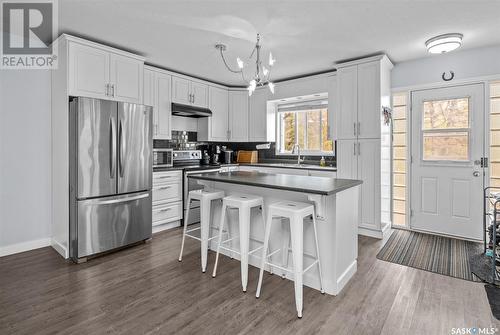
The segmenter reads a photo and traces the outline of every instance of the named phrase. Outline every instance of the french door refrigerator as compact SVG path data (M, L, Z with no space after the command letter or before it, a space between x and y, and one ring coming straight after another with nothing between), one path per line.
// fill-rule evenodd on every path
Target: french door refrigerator
M141 105L88 98L79 97L70 99L69 137L70 209L70 257L77 262L84 260L89 256L108 251L150 238L152 233L152 113L151 107Z

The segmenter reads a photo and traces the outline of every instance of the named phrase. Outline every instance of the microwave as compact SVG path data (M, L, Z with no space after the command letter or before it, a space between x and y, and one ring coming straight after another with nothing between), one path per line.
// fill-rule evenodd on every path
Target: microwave
M173 165L173 149L158 148L154 148L156 149L153 149L153 167L172 167Z

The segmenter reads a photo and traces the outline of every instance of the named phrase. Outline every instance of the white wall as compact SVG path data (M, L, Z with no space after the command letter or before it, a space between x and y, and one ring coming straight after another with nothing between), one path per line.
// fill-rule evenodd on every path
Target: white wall
M500 75L500 45L496 46L465 50L461 50L441 55L429 55L428 57L399 63L396 64L392 71L392 88L401 88L433 83L442 82L441 76L443 72L454 71L455 75L455 80L460 80L485 76Z
M51 163L50 80L50 72L43 70L0 70L0 256L49 244L51 209L51 194L50 189Z

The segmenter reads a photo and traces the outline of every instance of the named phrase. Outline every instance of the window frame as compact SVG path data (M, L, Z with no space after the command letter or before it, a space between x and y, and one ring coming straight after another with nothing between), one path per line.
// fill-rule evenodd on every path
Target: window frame
M308 109L292 111L280 111L280 105L290 105L289 101L286 102L276 104L276 117L277 121L276 132L277 142L275 153L278 156L298 156L291 151L287 152L281 150L284 148L284 127L282 114L287 113L292 113L296 114L294 123L296 144L298 140L298 129L297 124L298 120L297 113L305 113L306 135L304 140L306 144L305 146L307 149L307 142L308 138L307 133L307 112L315 109ZM301 147L300 154L306 156L316 156L335 157L335 142L332 138L332 151L314 150L307 150ZM323 121L323 116L321 110L326 110L327 116L327 126L331 127L328 118L328 109L329 105L328 100L328 96L324 96L326 97L313 99L295 101L299 103L304 103L318 101L326 101L326 104L320 105L318 106L317 110L320 110L320 117L319 124L322 125ZM320 128L320 144L322 145L324 140L323 135L322 128Z

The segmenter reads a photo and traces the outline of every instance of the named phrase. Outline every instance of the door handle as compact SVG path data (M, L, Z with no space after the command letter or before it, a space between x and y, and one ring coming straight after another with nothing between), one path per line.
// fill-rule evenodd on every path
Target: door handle
M123 162L124 150L123 131L122 120L120 120L119 129L119 148L120 146L119 153L119 171L120 177L123 177L123 169L124 171Z
M474 171L473 174L474 177L479 177L480 176L480 172L478 171Z
M113 119L114 118L110 118L110 153L111 151L110 158L110 178L115 178L116 164L116 144L115 123Z
M133 201L146 198L150 196L147 192L146 194L135 195L131 196L121 197L117 199L104 200L96 199L92 200L88 200L88 203L91 204L103 205L106 204L113 204L126 202Z

